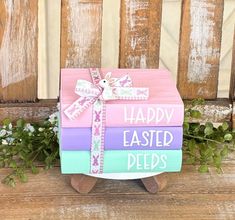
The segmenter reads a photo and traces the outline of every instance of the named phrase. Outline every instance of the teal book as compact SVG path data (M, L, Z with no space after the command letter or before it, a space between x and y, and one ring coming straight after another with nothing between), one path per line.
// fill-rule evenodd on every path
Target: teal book
M182 150L132 150L126 151L120 150L110 151L104 151L104 160L103 173L118 173L139 172L137 173L146 172L178 172L181 170L182 162ZM76 174L80 173L85 174L90 174L90 151L60 151L61 163L61 170L63 174Z

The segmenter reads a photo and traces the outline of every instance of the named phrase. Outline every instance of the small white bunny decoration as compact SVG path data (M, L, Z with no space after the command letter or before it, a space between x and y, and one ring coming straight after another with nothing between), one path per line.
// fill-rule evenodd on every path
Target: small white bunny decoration
M99 85L104 89L102 95L103 99L106 100L112 99L114 98L113 96L113 92L111 87L113 84L117 79L115 78L111 78L112 73L110 72L108 72L105 76L105 78L101 80L100 79Z

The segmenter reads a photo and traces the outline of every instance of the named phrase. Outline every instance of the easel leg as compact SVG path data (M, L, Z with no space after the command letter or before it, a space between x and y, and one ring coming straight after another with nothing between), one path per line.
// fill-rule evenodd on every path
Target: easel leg
M74 189L80 193L84 193L84 194L88 193L92 190L95 185L97 181L97 178L81 174L71 175L71 184Z
M144 178L141 179L141 180L145 187L148 192L153 193L153 194L158 192L159 191L160 191L165 187L167 183L167 179L165 174L160 174L155 176Z

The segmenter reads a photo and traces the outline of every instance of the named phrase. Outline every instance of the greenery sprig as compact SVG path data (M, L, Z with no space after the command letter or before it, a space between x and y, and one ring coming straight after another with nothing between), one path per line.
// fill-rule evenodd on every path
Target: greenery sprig
M46 120L40 123L36 123L30 124L22 119L18 120L14 127L9 119L5 119L2 123L2 127L0 127L0 168L10 168L10 172L1 182L11 186L15 186L17 181L27 182L27 172L30 171L34 174L39 173L38 165L42 166L46 169L53 167L59 160L58 125L57 114L53 114ZM220 174L222 171L221 165L223 160L231 151L235 150L235 133L230 129L229 124L225 122L218 127L213 126L213 124L208 122L206 124L194 123L189 122L189 118L200 118L202 113L192 107L199 104L204 105L204 100L200 99L191 101L191 108L185 110L185 118L183 130L184 134L183 148L184 156L184 163L196 165L199 165L199 172L208 172L210 167L215 167Z
M201 99L191 101L191 108L185 110L185 118L183 128L183 144L184 162L187 164L200 165L198 171L202 173L209 172L209 167L215 167L218 173L223 172L221 167L223 159L227 157L230 152L235 150L235 132L231 130L227 122L222 123L222 125L215 127L212 123L208 122L204 124L196 123L191 123L189 122L191 118L198 119L200 118L202 113L199 111L192 108L197 105L204 105L204 101L205 100Z
M6 167L11 169L9 174L1 182L11 186L16 186L16 180L23 182L27 182L27 177L26 172L30 170L33 174L37 174L39 172L38 165L42 165L46 169L50 168L58 161L59 157L59 150L57 136L58 129L57 118L56 114L52 114L50 118L40 123L35 123L31 124L27 123L22 119L18 120L14 127L9 119L5 119L2 124L4 125L0 129L0 168Z

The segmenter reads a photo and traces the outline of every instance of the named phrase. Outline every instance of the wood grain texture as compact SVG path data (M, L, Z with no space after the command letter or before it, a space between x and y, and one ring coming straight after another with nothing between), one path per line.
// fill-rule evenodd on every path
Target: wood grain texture
M23 118L28 121L39 121L44 119L57 110L57 99L52 99L50 100L42 100L36 103L29 103L19 104L15 103L7 104L0 104L0 122L5 118L10 118L14 121L18 118ZM219 99L212 101L206 101L205 105L198 105L193 108L202 112L202 116L199 120L192 119L189 121L194 122L205 122L209 121L213 123L223 123L224 121L231 122L232 111L232 103L227 99ZM185 100L185 109L191 107L189 102Z
M231 71L230 86L230 94L229 92L230 98L231 100L235 100L235 29L234 31L233 47L232 58L232 64Z
M235 100L233 103L233 107L232 120L233 127L235 130Z
M102 0L85 0L81 1L73 0L62 0L61 25L61 68L80 67L84 68L89 67L100 67L101 63L101 52L102 20Z
M37 55L38 30L37 25L38 17L37 13L38 9L38 0L1 0L0 3L0 101L20 101L18 102L27 101L35 101L37 97L37 63L38 53Z
M13 122L20 118L22 118L27 121L30 122L36 122L44 120L46 118L53 113L57 111L58 111L56 106L57 104L57 100L45 100L35 103L16 103L0 104L0 123L6 118L10 118Z
M190 121L191 122L201 122L203 123L207 122L211 122L215 124L218 123L229 122L231 121L232 109L232 104L230 100L226 99L215 99L217 100L210 101L206 101L204 105L197 105L193 107L192 106L189 101L185 101L184 103L185 105L185 109L192 108L192 109L200 111L202 115L202 117L198 119L191 118Z
M223 12L224 0L189 0L187 1L183 1L182 6L181 29L180 38L178 71L178 88L183 98L187 99L191 99L199 97L202 97L206 99L213 99L217 97L218 77L221 45L222 27Z
M193 220L203 219L212 220L216 219L220 220L229 219L233 220L235 217L235 164L231 162L232 163L224 164L223 169L224 173L219 176L213 168L209 174L199 174L194 166L184 165L181 173L168 173L168 185L164 190L155 195L149 194L144 188L140 180L129 181L99 180L93 191L87 195L78 194L70 185L69 176L61 175L59 168L54 168L47 172L42 170L38 175L34 176L30 174L28 183L22 184L18 184L15 189L10 188L0 184L1 195L0 196L1 218L5 220L12 219L103 219L151 219L156 220L160 219ZM0 180L4 177L9 170L3 168L0 173Z
M154 1L156 0L121 0L121 23L120 46L120 64L119 64L121 68L158 68L159 62L160 37L161 33L162 2L162 0Z

